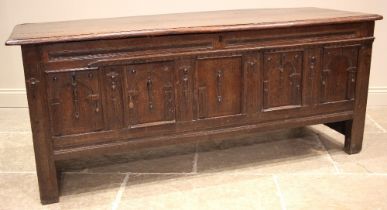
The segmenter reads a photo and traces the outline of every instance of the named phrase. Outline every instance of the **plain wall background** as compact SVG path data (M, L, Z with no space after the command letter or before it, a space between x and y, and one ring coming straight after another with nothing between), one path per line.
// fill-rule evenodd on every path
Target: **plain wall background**
M113 0L106 1L98 0L67 0L63 1L37 0L0 0L0 56L1 60L0 65L0 107L27 107L23 70L20 47L5 47L4 43L10 34L14 26L21 23L43 22L69 20L143 15L198 11L252 8L272 8L295 7L318 7L372 13L376 13L382 15L387 19L387 0L326 0L322 1L310 0L289 0L285 1L277 0L262 1L256 0L238 0L234 1L218 0L169 0L159 1L141 0L137 1ZM387 105L387 73L385 69L387 57L386 49L387 45L387 20L377 21L375 33L376 39L374 43L372 64L371 71L369 104L374 105Z

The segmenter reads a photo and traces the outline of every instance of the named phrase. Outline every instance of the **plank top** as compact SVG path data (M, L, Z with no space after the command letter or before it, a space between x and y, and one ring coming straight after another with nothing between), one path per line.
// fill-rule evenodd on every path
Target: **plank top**
M96 19L56 22L42 23L31 23L16 25L10 37L6 42L6 45L17 45L75 41L102 39L110 39L130 37L151 36L175 34L202 33L241 30L273 28L325 24L352 22L371 21L383 19L381 15L316 8L286 8L282 9L257 9L233 10L170 14L101 19Z

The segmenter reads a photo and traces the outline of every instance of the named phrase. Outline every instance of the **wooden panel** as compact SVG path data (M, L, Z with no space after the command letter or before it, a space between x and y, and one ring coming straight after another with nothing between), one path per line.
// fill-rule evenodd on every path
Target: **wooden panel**
M47 91L50 114L52 133L57 136L103 130L103 118L101 104L101 98L100 94L98 72L88 71L81 71L77 72L47 73Z
M103 59L122 56L135 56L162 53L195 51L213 49L213 42L214 34L197 34L195 35L167 36L155 37L139 37L127 39L98 40L82 42L58 43L44 46L43 60L47 63L84 60Z
M104 95L104 101L105 125L106 129L117 129L121 128L125 126L124 109L125 103L124 105L123 90L124 92L123 79L124 75L123 66L108 66L102 68L102 75Z
M328 103L352 100L354 99L355 84L356 80L356 75L358 63L358 54L359 46L335 46L333 47L328 47L324 48L323 61L323 68L321 72L320 97L320 103Z
M158 125L159 123L168 122L175 120L175 105L174 100L175 96L174 89L174 66L172 62L156 62L154 63L150 63L131 65L127 66L127 89L129 112L129 123L131 127L145 126Z
M236 57L229 57L213 58L201 59L197 61L197 78L198 100L198 118L206 118L242 114L242 106L243 96L242 98L243 83L242 57L238 56Z
M245 73L245 78L243 79L247 82L245 82L244 91L246 95L246 112L251 115L260 111L261 99L262 82L261 79L261 63L260 61L261 57L261 53L255 52L254 52L244 56L244 62L243 62Z
M176 60L176 78L177 84L176 88L177 96L177 101L176 106L178 107L176 115L178 121L189 121L193 119L193 100L194 96L193 91L194 82L195 62L193 59L186 59L182 60Z
M273 52L268 52L264 53L264 84L263 93L264 91L263 108L266 110L291 108L292 107L301 105L302 93L303 51L275 51Z

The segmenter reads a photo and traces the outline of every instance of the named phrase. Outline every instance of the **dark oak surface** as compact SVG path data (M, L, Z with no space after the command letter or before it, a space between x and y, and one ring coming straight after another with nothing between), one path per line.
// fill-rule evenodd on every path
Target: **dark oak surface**
M348 22L356 22L378 20L382 18L380 15L316 8L286 8L282 9L256 9L234 10L203 12L141 16L117 18L69 21L45 23L30 23L17 25L6 44L13 45L65 41L90 40L108 38L122 38L126 37L192 33L205 32L216 32L236 30L272 28L321 24L328 24Z
M41 200L43 204L58 202L60 191L61 162L93 156L112 155L136 149L202 140L239 137L257 132L323 123L344 135L344 150L349 154L359 153L362 147L374 27L374 21L383 18L377 15L312 8L286 9L241 10L90 20L18 25L8 41L9 45L21 45L37 172Z

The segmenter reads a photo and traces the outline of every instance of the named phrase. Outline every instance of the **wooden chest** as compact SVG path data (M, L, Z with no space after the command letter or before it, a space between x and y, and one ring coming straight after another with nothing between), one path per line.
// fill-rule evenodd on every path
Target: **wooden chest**
M378 15L312 8L241 10L149 16L17 25L6 45L21 45L22 51L41 200L44 204L58 201L59 193L57 175L57 161L93 155L111 154L139 148L184 142L200 139L231 137L258 131L324 123L345 135L344 150L350 154L360 152L362 145L374 26L374 21L383 18Z

